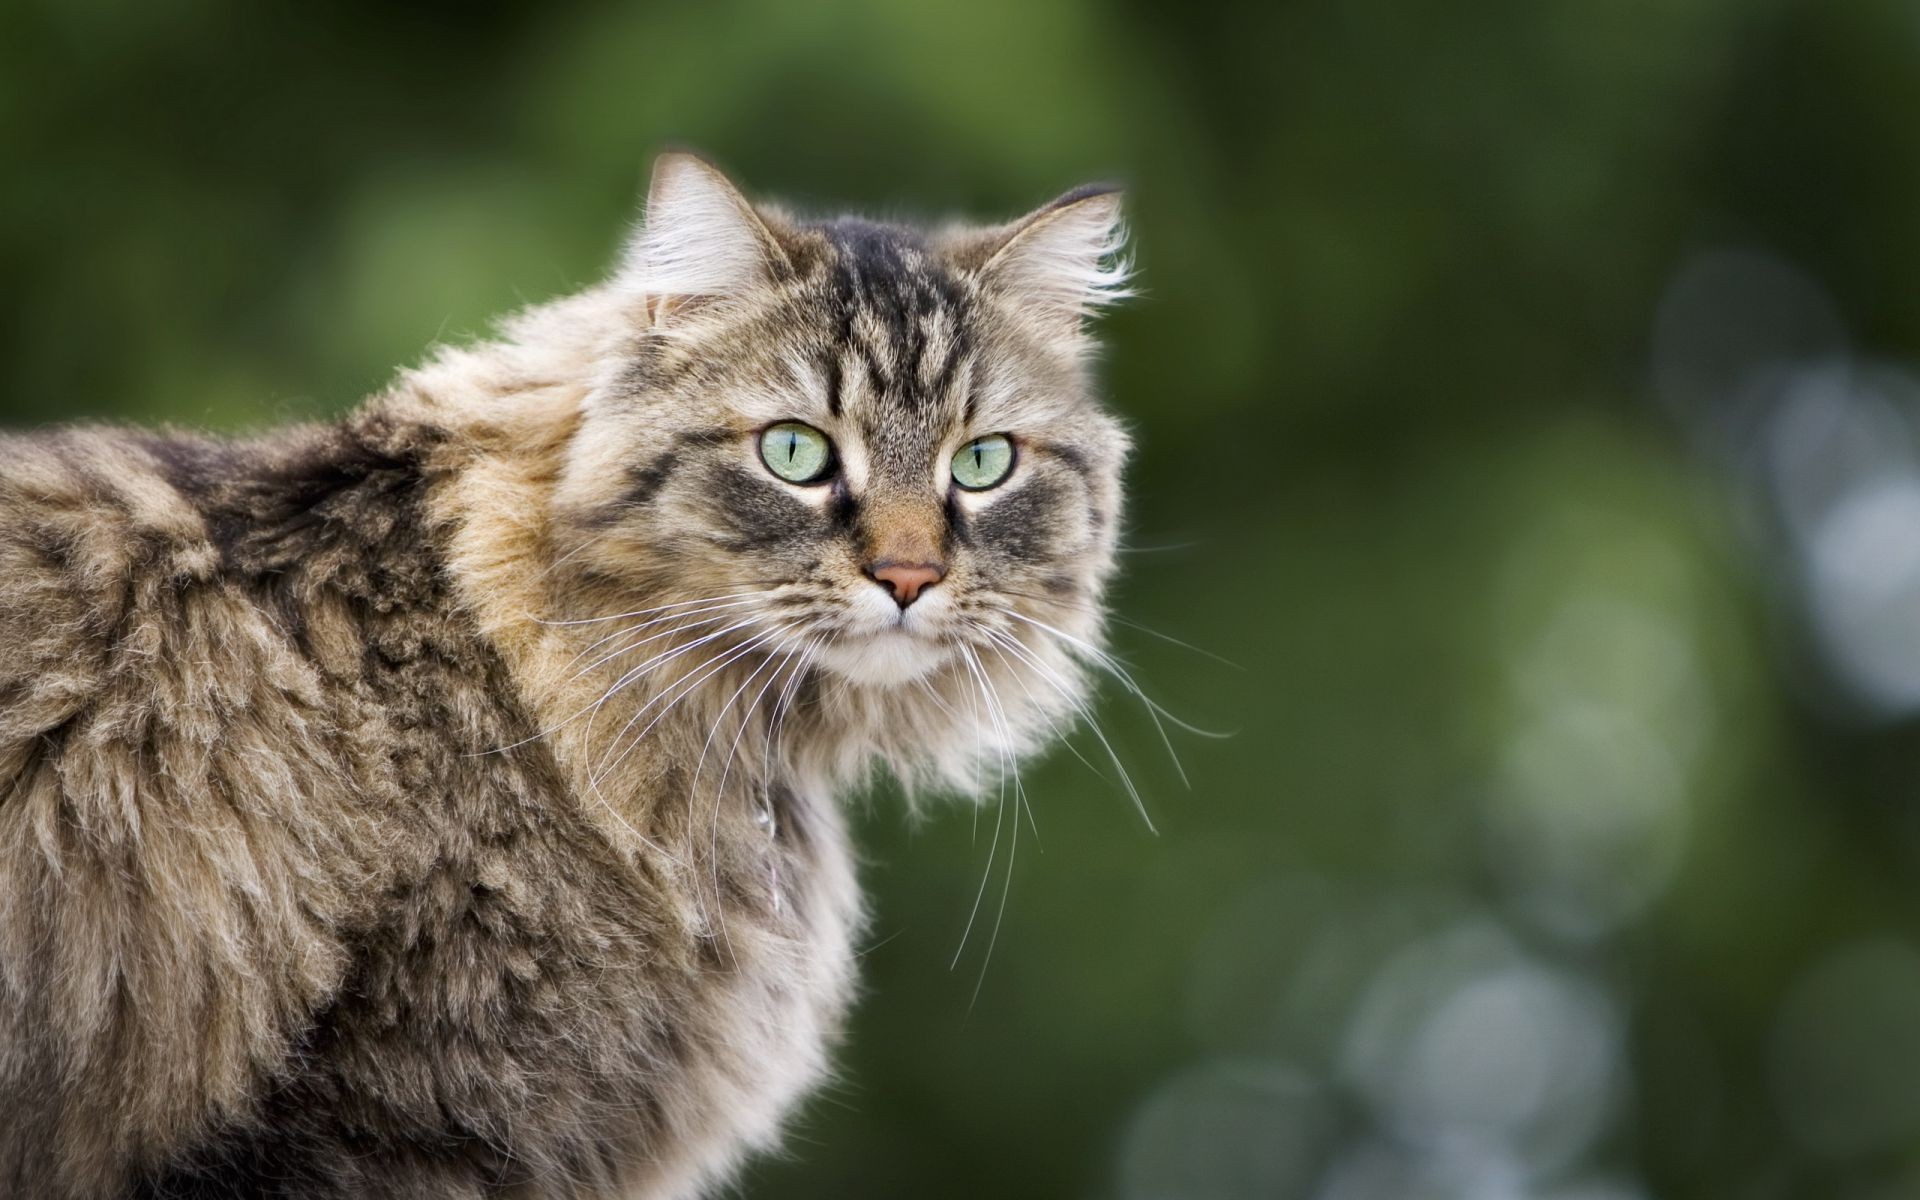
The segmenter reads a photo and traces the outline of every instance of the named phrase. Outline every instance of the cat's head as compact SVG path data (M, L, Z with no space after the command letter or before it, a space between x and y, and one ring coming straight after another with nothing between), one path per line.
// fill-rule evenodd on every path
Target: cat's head
M657 163L644 217L613 289L627 300L627 328L587 404L557 491L573 539L568 565L614 595L645 597L719 645L757 639L765 653L802 653L851 684L884 689L919 680L973 648L985 655L997 636L1025 641L1038 621L1073 639L1096 636L1102 589L1113 567L1126 436L1089 391L1087 316L1121 293L1119 197L1111 188L1082 188L1009 225L928 230L854 219L803 221L750 203L709 163L672 153Z

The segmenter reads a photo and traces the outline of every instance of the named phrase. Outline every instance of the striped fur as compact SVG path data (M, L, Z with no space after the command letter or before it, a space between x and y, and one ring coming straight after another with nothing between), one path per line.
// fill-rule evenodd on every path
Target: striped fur
M848 219L807 223L749 205L705 163L669 155L633 253L608 284L519 315L494 342L446 351L341 422L242 441L84 428L7 439L0 469L0 1195L41 1197L688 1197L722 1182L822 1075L848 1002L862 916L838 800L879 768L915 785L968 790L1072 721L1084 687L1073 646L1097 647L1118 514L1123 435L1087 392L1082 316L1113 290L1102 273L1118 217L1109 193L1075 195L1011 227L927 232ZM832 485L797 489L759 466L757 430L801 419L835 438L842 470ZM903 615L862 572L878 544L917 546L949 563L947 578ZM1001 489L968 494L946 484L942 464L968 437L1012 435L1019 465Z

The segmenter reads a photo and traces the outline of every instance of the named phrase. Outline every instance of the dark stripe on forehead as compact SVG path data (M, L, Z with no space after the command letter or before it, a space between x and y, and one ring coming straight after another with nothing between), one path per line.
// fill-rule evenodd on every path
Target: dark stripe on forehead
M904 275L908 256L924 252L924 239L915 231L856 218L839 218L822 225L822 231L837 252L836 269L857 279L883 281Z
M881 360L882 350L866 338L856 336L849 325L846 340L860 356L868 378L869 391L875 395L885 395L891 393L893 388L892 374Z
M838 418L843 414L843 399L841 394L843 383L840 358L837 353L829 352L825 361L828 409L831 416Z
M875 390L917 406L946 392L968 350L970 292L963 283L929 253L921 236L914 231L845 218L820 227L837 252L829 283L836 320L838 349L858 356ZM930 365L926 360L933 347L932 330L936 322L945 334L939 362ZM933 377L925 386L920 382L930 369Z
M973 404L971 382L971 364L973 360L971 352L970 331L966 325L956 325L948 331L949 344L944 358L934 378L928 385L928 394L935 397L946 394L952 388L955 378L963 364L969 366L969 383L966 400L970 415Z

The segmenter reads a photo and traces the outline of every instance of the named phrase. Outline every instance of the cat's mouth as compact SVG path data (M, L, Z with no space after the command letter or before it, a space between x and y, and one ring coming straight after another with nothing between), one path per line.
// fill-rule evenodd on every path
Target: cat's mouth
M822 665L852 682L872 686L895 686L919 679L947 661L952 651L942 618L947 607L944 598L926 597L904 609L882 596L863 596L850 607L844 626L822 645L816 657Z
M817 661L829 670L859 684L888 687L909 683L933 671L948 659L952 651L945 641L914 631L902 622L878 630L846 632L831 639L818 650Z

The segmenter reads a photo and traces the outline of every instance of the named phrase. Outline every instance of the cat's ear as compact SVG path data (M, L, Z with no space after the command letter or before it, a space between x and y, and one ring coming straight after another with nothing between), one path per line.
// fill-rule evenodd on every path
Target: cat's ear
M1077 331L1086 317L1103 307L1131 295L1127 285L1132 265L1123 255L1125 237L1120 191L1112 185L1089 185L1074 190L992 235L977 275L983 288L999 291L1037 316Z
M694 154L676 151L661 154L655 162L641 224L628 245L621 280L629 289L645 296L649 315L657 324L690 303L736 296L762 285L788 266L784 251L746 198L717 168Z

